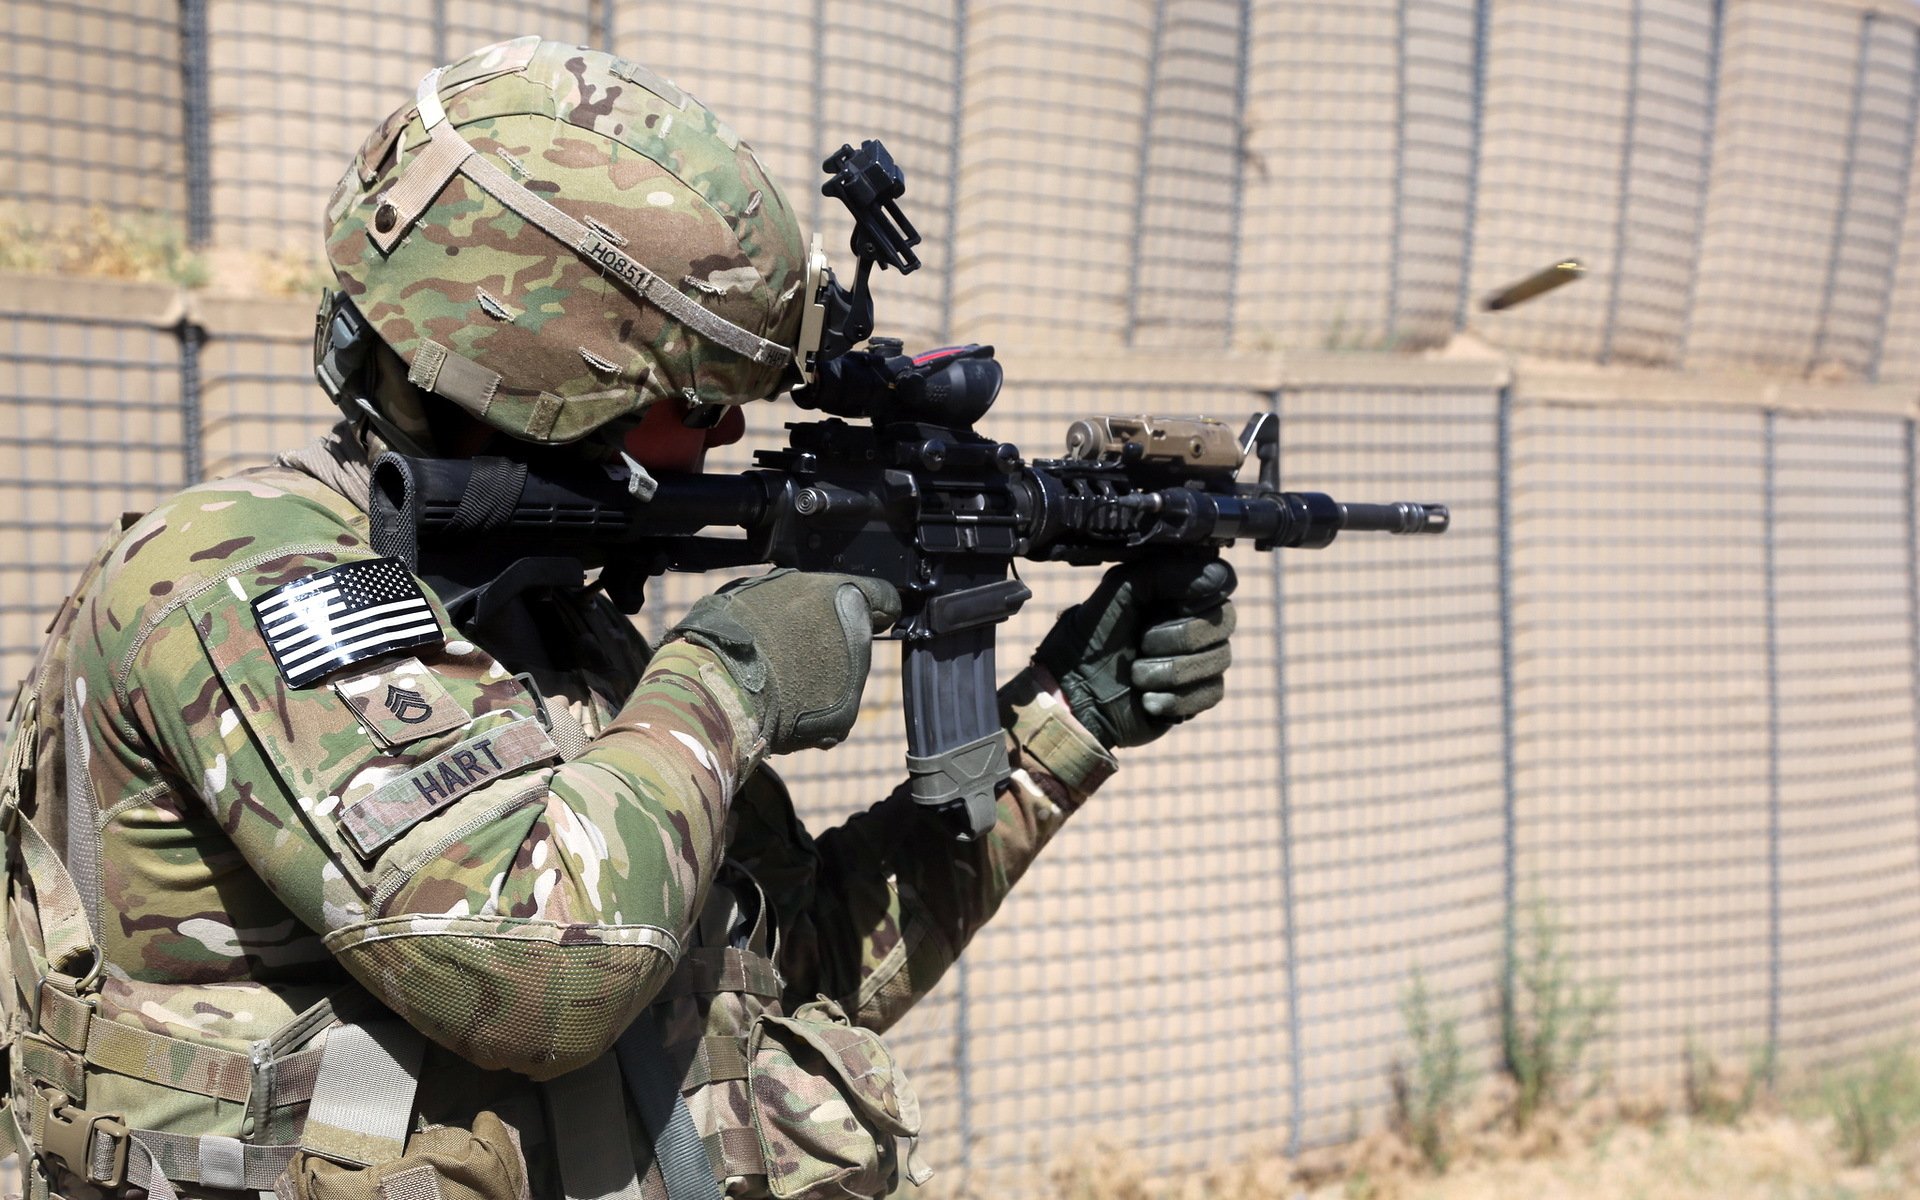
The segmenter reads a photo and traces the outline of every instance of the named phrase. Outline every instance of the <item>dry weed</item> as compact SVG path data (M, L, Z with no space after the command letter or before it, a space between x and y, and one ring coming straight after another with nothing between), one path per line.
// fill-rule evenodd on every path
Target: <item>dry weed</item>
M231 294L311 297L333 280L316 248L263 251L228 249L203 254L188 248L180 222L162 215L114 213L96 207L67 218L46 216L19 206L0 204L0 270L164 283L192 289L209 288Z
M1260 1154L1187 1176L1156 1176L1139 1156L1113 1146L1092 1146L1024 1179L995 1179L991 1185L934 1187L919 1197L1035 1196L1053 1200L1571 1200L1890 1200L1920 1196L1920 1129L1908 1129L1869 1166L1853 1166L1838 1122L1818 1104L1819 1080L1804 1084L1809 1100L1782 1107L1761 1090L1738 1114L1718 1106L1706 1117L1689 1112L1689 1095L1590 1098L1571 1111L1544 1109L1523 1129L1510 1119L1517 1086L1509 1079L1488 1080L1459 1112L1453 1164L1437 1176L1416 1145L1385 1131L1289 1160L1277 1153ZM1743 1094L1745 1072L1735 1072L1725 1082Z
M148 282L162 282L195 288L207 282L204 262L187 248L183 229L174 221L159 215L112 213L96 207L68 219L36 217L16 206L0 206L0 269L41 273L55 273Z

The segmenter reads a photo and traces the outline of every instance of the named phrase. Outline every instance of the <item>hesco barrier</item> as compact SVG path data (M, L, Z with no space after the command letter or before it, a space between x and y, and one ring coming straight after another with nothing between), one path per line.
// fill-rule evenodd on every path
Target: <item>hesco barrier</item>
M1407 349L1440 344L1463 327L1513 351L1595 362L1920 380L1920 221L1909 219L1920 90L1920 26L1905 0L756 0L181 0L162 11L126 0L0 0L0 76L12 102L0 107L0 195L37 220L71 219L89 207L169 213L211 252L309 256L323 200L365 131L401 102L429 66L498 38L531 32L603 46L658 67L723 113L752 143L837 253L844 222L816 193L819 159L844 141L882 135L909 173L909 213L927 235L924 272L889 289L888 322L911 342L949 338L1178 349ZM1587 262L1590 280L1497 317L1476 310L1479 296L1568 255Z
M1672 1085L1694 1049L1739 1062L1772 1046L1792 1066L1842 1061L1910 1033L1920 1015L1920 825L1915 748L1920 729L1913 396L1905 389L1377 353L1198 357L1146 351L1075 355L1049 349L1005 352L1010 383L985 428L1040 455L1058 449L1070 419L1095 412L1280 413L1286 484L1347 497L1445 500L1455 525L1441 540L1346 537L1323 552L1231 553L1243 580L1228 703L1126 761L1122 772L1071 825L898 1040L926 1095L933 1161L993 1181L1096 1137L1138 1148L1162 1170L1177 1171L1260 1149L1333 1143L1385 1115L1392 1067L1408 1053L1399 1005L1416 969L1462 1026L1471 1060L1490 1069L1498 1046L1493 1016L1508 942L1542 906L1558 915L1579 977L1618 990L1599 1063L1625 1088ZM52 301L0 314L0 394L7 402L0 669L19 677L62 590L115 515L150 504L195 473L231 471L318 431L330 415L309 377L306 304L183 298L162 288L70 284ZM809 823L821 827L882 797L901 773L897 680L883 652L859 727L846 746L782 762ZM1003 667L1022 661L1055 614L1093 584L1093 572L1023 567L1037 598L1004 632ZM658 631L714 580L676 575L658 587L641 625ZM756 408L749 442L774 438L791 409ZM45 296L44 280L4 277L0 293Z

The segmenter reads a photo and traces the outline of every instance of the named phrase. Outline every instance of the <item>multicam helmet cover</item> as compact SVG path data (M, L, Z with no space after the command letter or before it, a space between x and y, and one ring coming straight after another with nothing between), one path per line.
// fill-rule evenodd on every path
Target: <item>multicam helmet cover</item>
M326 213L328 254L339 285L379 338L408 364L408 379L516 438L539 443L567 443L666 397L698 404L739 404L773 394L791 365L804 306L809 255L792 208L747 144L699 102L637 63L590 50L528 37L494 45L427 76L412 103L393 113L366 141L332 197Z

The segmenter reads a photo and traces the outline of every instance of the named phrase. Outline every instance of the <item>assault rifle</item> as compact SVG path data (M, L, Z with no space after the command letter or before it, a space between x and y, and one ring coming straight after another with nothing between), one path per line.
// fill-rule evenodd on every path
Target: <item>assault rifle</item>
M623 611L638 611L647 580L667 570L702 571L761 564L876 576L899 588L905 609L892 634L901 641L911 794L964 838L980 836L994 822L994 795L1010 771L995 703L994 630L1032 595L1013 572L1016 559L1101 565L1171 554L1212 555L1244 538L1260 550L1325 547L1343 530L1435 535L1446 531L1449 511L1439 504L1345 504L1319 493L1280 490L1277 421L1257 413L1239 431L1210 418L1094 417L1070 425L1064 457L1035 459L974 429L998 397L1003 375L991 347L972 344L909 357L896 339L872 338L868 278L874 263L910 272L917 235L894 206L905 182L882 145L870 142L828 158L826 193L843 199L855 215L856 286L843 290L816 251L810 323L797 364L807 381L791 398L825 419L789 424L786 447L756 451L755 468L738 474L650 475L630 461L598 471L542 471L535 461L382 457L373 468L375 548L400 556L431 580L459 619L484 619L489 590L503 574L540 572L543 563L577 582L582 564L600 567L600 584ZM1258 460L1257 482L1238 480L1248 457Z

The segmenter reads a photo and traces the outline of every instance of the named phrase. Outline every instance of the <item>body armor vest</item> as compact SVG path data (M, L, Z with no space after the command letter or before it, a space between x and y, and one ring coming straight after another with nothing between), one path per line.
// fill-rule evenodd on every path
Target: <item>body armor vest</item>
M538 1097L507 1121L483 1111L468 1130L426 1125L415 1092L449 1058L327 962L307 982L162 984L131 979L102 960L98 922L140 915L89 911L100 817L84 770L85 738L65 710L85 680L70 677L70 645L76 613L119 538L97 555L50 628L48 644L16 699L0 777L0 822L6 833L4 1040L10 1089L0 1123L0 1149L20 1152L29 1200L145 1191L156 1199L278 1190L281 1200L528 1200L529 1184L551 1179L569 1200L666 1197L667 1187L629 1098L636 1069L675 1079L716 1181L728 1195L793 1200L886 1194L896 1182L902 1157L895 1141L919 1134L918 1102L887 1048L824 998L784 1012L775 919L754 881L737 866L724 867L680 963L640 1023L650 1035L544 1084L511 1075L510 1089ZM274 485L340 500L320 483L288 471ZM532 1139L547 1147L555 1164L530 1170L521 1148ZM546 1129L529 1129L526 1113L544 1114ZM780 786L768 773L746 786Z

